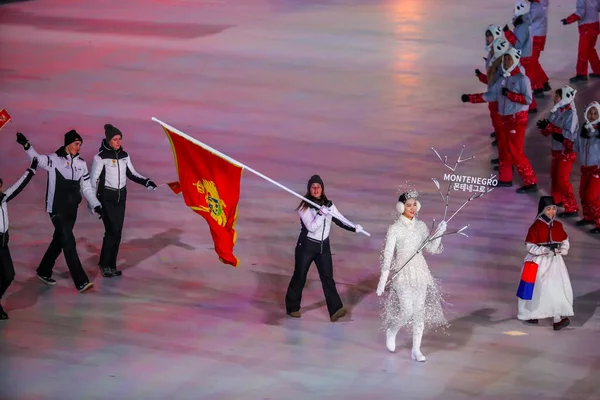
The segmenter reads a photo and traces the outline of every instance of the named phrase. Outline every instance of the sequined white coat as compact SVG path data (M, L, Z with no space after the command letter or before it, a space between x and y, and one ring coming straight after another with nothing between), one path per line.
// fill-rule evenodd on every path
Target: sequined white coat
M441 294L435 281L431 274L422 251L414 257L392 280L388 294L384 299L383 312L383 328L395 330L405 327L424 324L426 328L434 328L448 325L443 313ZM429 230L426 224L415 217L411 220L402 215L389 227L382 256L381 272L390 270L390 277L414 254L429 234ZM423 249L432 254L440 254L443 250L441 238L430 243Z

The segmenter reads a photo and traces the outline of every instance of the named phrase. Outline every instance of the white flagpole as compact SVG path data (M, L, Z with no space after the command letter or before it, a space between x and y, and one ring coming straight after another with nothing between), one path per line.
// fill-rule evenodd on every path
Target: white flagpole
M220 152L217 150L184 133L173 127L161 121L154 117L151 119L173 132L202 147L207 150L231 163L249 171L273 184L313 206L319 209L321 206L298 194L294 191L286 187L261 173ZM350 227L354 228L357 226L340 215L332 212L332 215ZM363 230L362 233L368 236L371 234Z

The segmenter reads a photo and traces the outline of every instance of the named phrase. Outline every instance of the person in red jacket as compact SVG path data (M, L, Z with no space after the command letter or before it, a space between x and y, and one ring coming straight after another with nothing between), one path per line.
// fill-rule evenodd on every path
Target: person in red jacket
M518 0L514 8L513 22L514 30L512 32L506 24L503 29L505 36L509 43L521 52L521 56L520 63L523 67L525 75L529 78L532 90L543 88L539 81L532 57L533 42L531 33L532 19L530 13L530 2L526 0ZM529 113L537 113L537 104L533 96L529 108Z
M513 166L523 181L523 186L517 189L517 193L537 192L537 177L524 151L524 141L528 118L528 109L532 99L532 92L529 78L523 74L519 68L521 52L514 48L510 48L503 56L502 69L503 75L486 93L472 94L464 94L460 97L463 102L478 103L493 101L498 101L498 111L502 119L502 135L497 139L504 140L504 144L499 144L499 174L497 187L513 187Z
M595 101L588 104L584 113L585 123L581 130L580 136L576 142L576 146L581 165L580 198L582 206L583 218L574 225L578 226L595 225L595 227L589 231L593 234L600 234L600 128L600 104Z
M549 79L539 61L541 53L545 48L548 23L548 14L549 0L529 0L531 4L530 9L530 13L532 20L531 30L532 40L532 48L531 65L534 69L539 83L543 86L534 89L534 97L544 97L544 93L552 90L549 84Z
M537 122L537 126L543 135L551 138L552 159L551 166L551 194L557 203L564 205L564 212L557 215L562 218L577 217L578 205L569 179L576 156L574 147L579 131L578 119L574 101L577 91L569 86L565 86L555 92L554 105L548 118Z
M502 57L510 47L508 41L502 37L502 28L498 25L490 25L486 31L486 39L488 54L486 58L486 74L482 73L479 69L474 70L479 81L487 85L488 90L495 84L497 80L502 78L502 72L501 67L502 61ZM496 138L492 143L493 146L497 146L499 142L497 138L501 135L501 128L502 120L498 112L498 101L489 101L488 107L492 124L494 131L490 136ZM491 160L492 164L498 164L499 158ZM489 44L489 40L494 37L497 38Z
M588 80L588 62L591 66L592 72L589 77L600 78L600 59L595 48L600 30L599 14L600 10L600 0L577 0L575 12L561 21L565 25L570 24L577 21L579 26L579 40L577 61L576 68L576 76L569 79L572 83Z

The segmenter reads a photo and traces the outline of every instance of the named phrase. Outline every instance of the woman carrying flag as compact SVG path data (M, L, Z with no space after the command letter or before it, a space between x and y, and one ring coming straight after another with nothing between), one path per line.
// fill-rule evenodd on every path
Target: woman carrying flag
M522 280L517 293L518 298L518 319L533 324L538 324L539 319L554 318L553 330L559 330L571 324L568 316L573 316L573 293L567 269L563 259L568 253L570 246L568 236L559 221L555 221L557 206L552 196L542 196L539 201L537 217L529 229L525 241L528 253L525 258L525 265L521 276L530 275L535 276L535 282L526 283Z
M301 202L297 209L299 214L301 225L301 231L296 244L294 273L289 284L285 300L287 314L292 317L301 318L300 309L303 289L305 285L308 271L313 261L316 265L322 285L331 322L335 322L346 315L347 311L343 306L341 299L337 291L333 275L333 267L329 236L332 222L346 230L359 233L363 232L363 228L358 224L355 228L346 225L333 215L339 215L343 217L336 207L325 195L324 183L319 175L313 175L308 182L305 198L322 207L318 210L305 201Z

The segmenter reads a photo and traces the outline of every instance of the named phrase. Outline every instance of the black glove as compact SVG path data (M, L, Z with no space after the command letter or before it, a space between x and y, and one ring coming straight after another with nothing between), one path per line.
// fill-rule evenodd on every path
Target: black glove
M542 130L546 129L546 128L549 124L549 120L545 119L541 119L543 120L538 120L536 125L538 129Z
M157 185L152 181L148 179L146 182L145 186L148 188L153 190L157 188Z
M503 31L506 32L510 30L508 25L507 24L503 27Z
M35 172L37 168L38 164L38 160L37 157L34 157L32 160L29 168L33 170Z
M523 23L523 18L522 16L518 16L513 22L513 25L516 27L521 24Z
M26 151L29 147L29 142L25 136L20 132L17 132L16 137L17 135L17 143L18 143L23 146Z
M564 142L565 138L564 135L555 133L553 134L552 135L553 139L560 143Z
M99 219L102 219L103 215L103 211L101 206L97 206L94 208L94 212L99 216Z
M586 127L584 126L582 126L581 132L580 136L587 139L590 138L589 133Z
M469 98L468 94L463 94L461 97L462 102L465 102L463 103L469 102Z
M479 69L475 69L475 73L478 78L482 73Z
M568 23L566 19L562 19L561 22L564 24L562 25L567 25Z
M503 96L508 96L509 90L508 88L504 87L503 87L501 92Z

